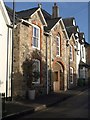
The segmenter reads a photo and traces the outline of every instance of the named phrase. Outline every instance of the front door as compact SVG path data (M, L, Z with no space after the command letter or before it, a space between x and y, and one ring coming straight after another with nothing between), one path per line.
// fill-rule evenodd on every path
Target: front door
M53 68L53 80L54 80L53 84L53 88L55 92L59 92L60 90L64 90L64 71L62 65L60 63L56 63L54 67Z
M64 90L64 74L62 70L60 70L60 90Z

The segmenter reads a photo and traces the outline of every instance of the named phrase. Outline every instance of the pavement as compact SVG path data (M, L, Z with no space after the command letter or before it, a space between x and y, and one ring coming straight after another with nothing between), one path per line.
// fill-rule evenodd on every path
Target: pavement
M59 93L52 92L47 95L43 95L38 97L34 100L27 100L11 101L6 101L5 104L5 114L3 118L1 119L4 120L13 120L11 119L16 120L14 119L18 118L23 115L31 114L38 111L42 110L48 107L50 107L69 98L73 96L77 95L84 91L85 89L89 89L88 88L87 86L83 86L81 87L77 87L71 90L63 91L57 92Z

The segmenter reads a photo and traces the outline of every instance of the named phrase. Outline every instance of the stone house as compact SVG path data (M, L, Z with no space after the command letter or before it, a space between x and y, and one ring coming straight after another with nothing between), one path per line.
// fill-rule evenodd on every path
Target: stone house
M86 62L85 66L87 69L87 81L88 79L87 83L89 83L88 86L90 83L90 44L86 42L85 41L86 54Z
M77 69L76 64L77 66L76 53L76 41L75 34L76 34L78 30L78 26L76 26L76 23L75 18L71 17L69 18L64 18L63 21L65 25L65 27L67 31L69 39L68 43L67 44L67 52L68 50L67 55L68 60L67 64L67 68L68 74L67 73L68 83L68 89L70 89L76 86L77 86Z
M19 96L24 97L26 96L27 86L26 81L24 77L23 68L22 66L28 55L32 53L33 54L35 50L37 50L39 55L39 59L36 55L34 59L36 63L36 67L40 72L40 78L35 82L33 82L35 86L36 90L36 94L37 96L41 94L47 94L51 91L58 92L61 90L65 90L70 89L76 86L77 84L77 75L78 77L77 64L77 42L80 43L79 38L77 35L79 33L78 28L78 26L76 26L75 19L73 18L66 19L62 19L59 15L59 9L55 2L55 4L52 9L52 15L51 15L40 7L42 6L40 4L38 7L16 12L16 18L17 16L16 22L14 36L14 72L13 91L13 98Z

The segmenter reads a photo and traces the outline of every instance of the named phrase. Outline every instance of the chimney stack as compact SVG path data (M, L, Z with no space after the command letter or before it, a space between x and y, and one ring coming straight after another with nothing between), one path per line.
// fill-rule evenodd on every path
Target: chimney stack
M54 5L52 8L52 18L56 18L59 17L59 8L55 2Z

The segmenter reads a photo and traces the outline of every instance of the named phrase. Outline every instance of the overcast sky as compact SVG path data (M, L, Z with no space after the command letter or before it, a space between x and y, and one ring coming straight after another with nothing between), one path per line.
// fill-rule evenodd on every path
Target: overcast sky
M64 18L71 17L75 17L76 23L79 27L80 28L80 32L84 32L85 34L85 38L87 42L89 42L88 37L88 2L57 2L57 4L59 7L59 12L61 17ZM41 3L42 4L42 8L44 9L51 14L52 14L52 7L54 3L52 2L40 2L40 0L37 0L37 2L17 2L15 5L15 10L18 11L19 11L32 8L35 7L39 6L38 5L38 3ZM8 2L5 4L12 8L12 3ZM53 0L56 1L58 0Z

